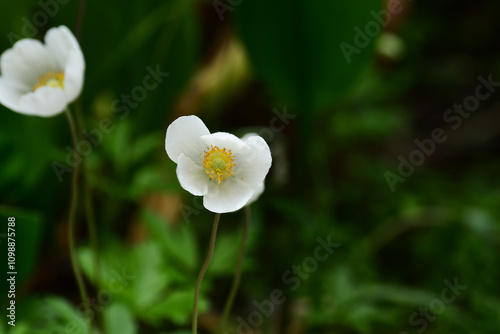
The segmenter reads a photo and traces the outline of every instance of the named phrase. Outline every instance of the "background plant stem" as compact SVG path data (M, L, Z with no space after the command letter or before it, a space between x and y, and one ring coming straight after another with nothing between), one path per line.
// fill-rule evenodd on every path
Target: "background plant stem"
M193 306L192 327L192 333L195 334L197 333L198 303L199 301L199 293L201 285L202 280L207 269L210 263L213 253L216 237L218 225L220 218L220 213L217 213L214 218L209 247L208 253L197 279L195 290L194 302Z
M72 187L69 215L69 224L68 235L70 256L72 267L77 283L80 295L82 299L89 326L91 329L91 319L87 316L91 313L88 295L86 290L81 271L80 269L76 252L75 239L75 221L78 198L78 188L79 168L77 164L73 169L71 189ZM71 134L72 142L74 151L76 152L77 136L74 121L69 109L65 109L65 114L67 118Z
M226 301L223 312L221 323L220 333L224 333L226 331L227 325L228 320L232 306L234 302L234 299L239 288L241 280L243 262L245 253L248 236L249 227L251 218L251 211L250 206L245 206L245 217L242 238L240 245L236 267L235 274L232 284L231 288L230 293Z
M87 227L91 246L94 266L94 274L95 284L98 285L100 281L100 268L98 239L96 225L94 210L91 193L90 176L88 162L85 156L82 155L83 171L83 191L85 210ZM75 102L76 128L80 135L85 128L85 124L82 113L81 100L79 99ZM81 136L76 136L80 140L84 140Z

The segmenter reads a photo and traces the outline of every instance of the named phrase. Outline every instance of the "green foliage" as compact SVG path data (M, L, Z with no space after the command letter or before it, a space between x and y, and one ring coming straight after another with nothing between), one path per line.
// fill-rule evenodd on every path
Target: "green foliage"
M341 47L341 43L347 43L355 47L354 40L356 33L353 29L357 27L364 29L365 24L373 19L370 15L371 10L379 11L380 1L364 1L360 0L346 2L317 0L305 2L296 0L290 1L244 1L235 11L235 20L255 70L277 96L288 105L305 113L323 108L337 99L352 85L367 66L372 57L374 42L347 59Z
M9 243L15 242L14 250L15 258L14 270L6 270L6 272L16 272L16 283L20 286L29 280L36 268L37 261L39 261L38 252L43 234L43 227L44 225L42 213L26 210L9 208L4 206L0 206L0 219L5 222L5 232L0 235L0 240L1 250L7 255ZM7 222L9 217L15 217L15 226L8 230ZM9 284L5 279L0 286L3 291L9 291ZM2 262L4 268L8 269L8 258L6 255ZM10 277L6 274L7 278Z
M121 304L113 304L104 311L104 326L106 333L136 334L137 332L137 326L134 320L133 315L129 309L125 306Z
M184 266L194 274L199 265L198 253L199 251L192 230L186 225L182 225L174 228L168 229L165 228L165 221L160 217L147 210L142 212L142 217L145 223L154 239L164 250L164 251L169 253L174 261L177 261L180 266Z

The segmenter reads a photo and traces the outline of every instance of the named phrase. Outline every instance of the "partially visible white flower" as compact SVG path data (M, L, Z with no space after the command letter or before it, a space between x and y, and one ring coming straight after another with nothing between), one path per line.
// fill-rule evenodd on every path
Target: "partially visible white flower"
M261 182L261 183L254 187L254 192L252 196L246 204L245 206L247 206L251 204L257 200L264 191L265 188L264 183L265 182Z
M5 51L0 57L0 103L12 110L19 113L44 117L53 116L61 112L80 95L83 86L85 63L81 49L76 39L68 28L63 25L49 30L45 36L45 45L37 40L27 38L17 41L12 48Z
M238 210L258 197L263 190L263 182L270 168L272 161L271 153L269 147L261 136L249 136L243 140L229 133L220 132L211 134L202 121L197 116L183 116L174 121L167 129L165 145L166 151L171 160L177 163L177 175L181 186L195 196L204 196L203 205L210 211L218 213L232 212Z
M252 196L246 204L245 206L247 206L251 204L257 200L264 191L265 187L264 182L261 182L261 183L254 187L254 192ZM240 139L243 141L245 141L251 137L255 136L259 136L258 135L257 133L247 133Z

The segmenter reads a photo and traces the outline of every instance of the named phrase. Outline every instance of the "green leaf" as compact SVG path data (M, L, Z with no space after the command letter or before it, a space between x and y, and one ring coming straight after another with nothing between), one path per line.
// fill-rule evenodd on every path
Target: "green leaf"
M163 264L164 258L161 254L161 249L154 244L142 244L134 249L131 260L137 270L138 271L131 274L135 276L133 281L134 295L134 302L137 309L141 309L150 307L157 302L161 292L167 287L170 281Z
M159 147L163 146L164 138L164 133L158 133L154 132L156 133L151 133L137 139L132 145L130 155L130 159L132 163L140 163L150 155L158 150Z
M147 210L141 211L141 217L146 224L152 236L166 251L168 256L174 259L191 271L195 270L198 262L198 250L195 237L188 225L175 226L167 225L167 222L163 218L152 212Z
M188 291L177 291L170 294L151 309L148 316L155 318L160 318L164 317L179 325L189 324L191 314L193 309L193 303L194 293L193 289ZM200 312L202 312L208 308L208 304L204 298L200 298L199 307Z
M170 190L170 191L178 189L179 185L177 180L173 181L171 177L162 166L146 166L139 169L134 174L130 188L130 194L132 198L140 198L152 192L161 192Z
M135 312L143 314L158 301L160 295L172 281L171 276L168 269L165 265L165 259L159 246L155 243L143 243L130 250L118 245L114 247L110 247L102 251L106 255L101 257L100 265L101 265L100 271L101 279L99 286L102 288L113 292L113 300L119 300L126 303L129 307L134 309ZM79 252L79 257L85 274L93 280L94 272L94 267L92 263L92 255L90 249L86 248L82 248Z
M17 322L16 320L16 325L15 327L10 329L9 334L33 334L33 331L27 323L21 322ZM0 328L0 334L4 333Z
M375 22L381 27L370 14L371 10L378 11L382 2L377 0L329 1L314 0L310 1L284 0L269 1L263 0L243 1L233 10L241 37L246 46L254 69L274 93L287 104L305 111L323 108L348 89L367 66L373 54L374 44L373 38L369 37L366 47L357 47L359 52L346 57L340 46L344 42L356 48L354 40L356 33L353 28L357 27L363 31L368 22Z
M105 332L108 334L133 334L137 333L137 326L129 309L125 306L121 304L113 304L104 310L104 322Z
M217 238L215 245L214 251L210 265L208 268L208 273L211 275L226 275L234 273L235 268L239 249L240 243L241 238L237 237L233 234L220 234Z
M85 320L73 307L73 306L66 301L57 297L50 297L45 299L45 303L48 307L47 312L53 312L53 316L58 319L60 323L64 324L67 329L69 325L75 333L77 332L83 334L90 333L89 329Z

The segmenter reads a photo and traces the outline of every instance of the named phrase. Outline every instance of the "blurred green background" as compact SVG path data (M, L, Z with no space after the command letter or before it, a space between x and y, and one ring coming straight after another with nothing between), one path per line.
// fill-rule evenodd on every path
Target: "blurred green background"
M87 65L81 103L86 131L97 133L101 120L110 119L113 127L87 155L86 167L98 228L100 255L100 280L94 271L81 200L78 215L78 248L98 326L107 334L189 334L195 280L206 253L213 214L203 209L201 202L179 187L174 164L163 151L166 126L181 115L195 114L204 120L211 131L226 131L241 135L251 130L264 136L271 148L274 162L266 181L266 191L252 207L252 220L242 282L232 314L230 333L500 333L500 156L500 59L500 3L494 0L468 1L386 1L210 0L122 1L86 1L80 41ZM16 327L8 326L5 315L0 325L0 333L82 333L81 302L69 262L67 232L71 173L63 174L61 183L53 169L54 161L65 165L70 135L63 115L47 119L20 115L0 106L0 218L3 223L0 237L6 269L7 217L16 216L17 268ZM214 257L203 282L199 326L200 333L217 333L224 302L231 284L244 218L243 212L222 215ZM66 25L75 32L80 3L76 0L1 1L0 50L5 52L18 37L42 38L49 27ZM135 99L149 68L170 73L142 98ZM315 249L329 240L339 246L322 261ZM2 307L7 307L7 283L2 283ZM443 131L440 142L430 141L436 128ZM281 292L279 302L273 302L273 292ZM461 114L452 110L465 103ZM482 94L489 97L478 99L478 84Z

